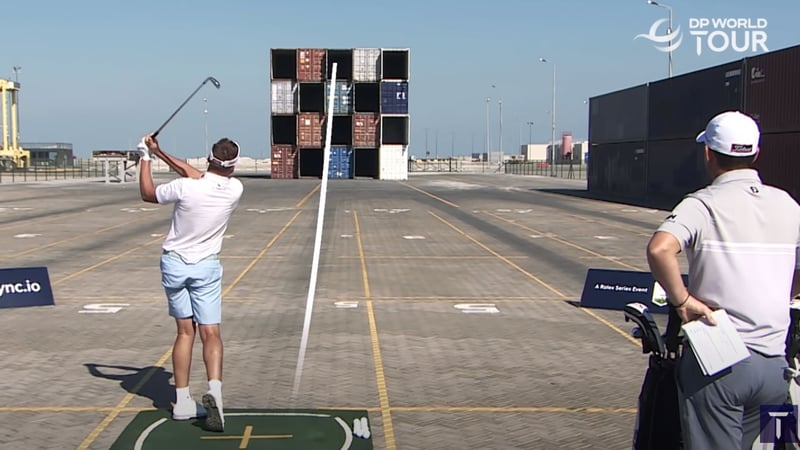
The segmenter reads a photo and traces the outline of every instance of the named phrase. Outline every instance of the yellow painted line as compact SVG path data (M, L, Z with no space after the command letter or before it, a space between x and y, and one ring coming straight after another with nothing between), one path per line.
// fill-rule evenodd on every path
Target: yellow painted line
M386 383L385 374L378 335L373 305L371 298L370 288L367 267L362 243L360 226L357 212L353 211L356 238L361 264L362 278L370 331L370 337L375 368L376 376L376 382L378 393L385 440L385 445L387 450L396 450L396 444Z
M565 300L570 299L568 297L542 280L501 255L449 222L430 211L428 212L460 234L486 250L516 269L521 273L534 280L560 297ZM618 327L604 319L592 311L585 308L578 308L588 314L624 337L636 345L641 345L641 343L630 336Z
M384 297L371 297L370 300L377 301L417 301L426 302L430 301L434 302L438 301L447 302L478 302L482 303L491 302L514 302L533 301L552 300L563 301L566 297L554 297L550 296L532 297L455 297L433 296L412 296L408 297L394 296L388 296ZM363 297L352 296L350 297L341 297L336 299L336 301L361 300L367 300ZM568 297L565 299L579 300L579 297Z
M474 260L493 259L496 257L481 255L470 256L467 255L463 256L370 256L365 258L369 260ZM526 255L519 255L515 256L507 256L508 259L529 259L530 257ZM354 256L338 256L337 259L357 259L360 257Z
M315 186L312 190L297 203L295 207L299 208L303 206L309 199L310 197L320 189L321 185L321 183Z
M448 205L456 208L460 208L460 206L454 203L428 192L406 183L399 183L411 189L423 194L432 198Z
M261 260L264 255L285 232L293 223L302 212L302 210L296 212L284 226L262 249L259 253L240 273L228 286L222 293L223 298L227 296L228 294L251 269L255 264Z
M638 235L643 236L651 236L653 232L647 233L631 226L626 226L610 221L602 219L592 218L585 216L574 214L565 214L565 216L570 217L577 218L590 223L599 223L608 226L626 231L632 232ZM655 230L659 225L654 225L652 230Z
M619 265L633 270L640 271L644 269L628 264L611 257L606 256L586 248L563 239L552 233L546 233L508 219L490 212L486 212L487 215L525 230L538 234L567 246L571 247L589 254L595 257L600 258Z
M72 241L87 237L92 237L98 234L128 225L143 220L142 218L119 224L85 233L61 240L48 244L17 253L14 255L7 257L3 257L3 259L7 259L19 257L26 255Z
M480 247L512 267L524 275L538 283L557 295L562 298L566 298L567 296L558 290L534 275L528 272L507 258L487 246L443 218L431 211L428 212L437 219Z
M390 410L395 412L412 413L434 413L438 412L453 413L538 413L542 412L559 413L573 413L577 412L613 414L617 413L636 414L636 408L588 407L505 407L483 406L391 406ZM90 413L101 412L109 412L119 408L121 412L134 412L157 411L155 407L127 407L123 408L92 406L51 406L29 407L19 406L21 407L0 407L0 413L76 413L86 412ZM313 409L349 411L360 411L377 412L381 411L381 407L360 407L320 406Z
M147 383L156 371L159 368L169 359L172 354L171 347L148 371L139 382L134 387L131 392L125 395L122 399L81 443L76 450L86 450L108 426L127 406L135 397L140 389Z
M52 285L56 285L86 273L97 268L121 258L129 254L162 240L162 237L159 237L121 253L86 268L53 282Z
M637 408L619 408L597 407L448 407L444 406L442 407L393 407L392 410L396 412L435 413L583 413L606 414L636 414Z
M640 346L641 342L631 336L627 333L605 319L600 316L590 309L581 307L580 309L602 323L612 329L616 332L624 337L635 345Z

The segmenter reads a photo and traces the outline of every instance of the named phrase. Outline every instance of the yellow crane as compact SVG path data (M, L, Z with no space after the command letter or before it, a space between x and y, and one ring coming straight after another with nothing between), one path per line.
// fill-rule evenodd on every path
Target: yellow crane
M30 152L23 149L19 144L18 119L18 93L20 86L18 82L5 79L0 79L0 92L2 111L2 147L0 147L0 170L12 170L18 168L28 168L30 163ZM11 122L9 129L9 114Z

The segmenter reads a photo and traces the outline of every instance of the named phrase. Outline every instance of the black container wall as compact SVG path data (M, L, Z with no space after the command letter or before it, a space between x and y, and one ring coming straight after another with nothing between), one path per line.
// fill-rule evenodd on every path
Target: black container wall
M379 178L379 163L378 156L380 151L376 148L359 148L354 150L354 177L360 177Z
M747 71L745 91L745 107L744 111L753 117L758 121L762 133L795 132L800 131L800 45L789 48L756 56L745 60Z
M271 79L296 79L297 75L296 66L296 49L271 49Z
M766 184L778 187L790 193L796 201L800 202L800 176L798 176L798 167L800 167L800 133L762 134L760 142L760 152L754 167L759 171L762 181Z
M299 177L316 177L321 178L323 171L323 161L324 149L300 149L298 153L298 169Z
M599 96L590 98L589 137L589 142L597 144L615 142L633 142L646 140L647 134L647 117L648 85L638 86Z
M648 91L648 140L680 139L694 137L703 129L712 117L723 111L743 109L743 77L744 59L736 62L713 67L664 80L650 83Z
M676 205L683 196L707 185L710 181L705 166L704 146L690 137L689 139L647 142L647 175L648 197L660 200L664 203Z
M606 197L624 199L641 199L645 197L647 184L646 179L647 159L645 142L635 142L631 143L612 143L592 145L590 152L587 177L588 191Z
M297 137L296 116L279 116L273 115L271 118L271 140L273 145L297 145Z
M326 103L325 102L326 98L325 85L321 83L299 83L299 112L325 112Z
M333 63L337 63L337 80L351 80L353 71L353 50L339 50L329 49L327 52L327 72L328 76L327 78L329 81L332 74L332 67Z

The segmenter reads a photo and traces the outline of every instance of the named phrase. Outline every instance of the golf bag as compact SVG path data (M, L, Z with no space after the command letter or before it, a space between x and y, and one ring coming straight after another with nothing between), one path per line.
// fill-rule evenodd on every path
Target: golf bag
M643 353L650 353L648 368L640 391L633 443L633 450L678 450L683 449L681 431L678 389L676 381L676 368L681 352L681 340L679 336L681 321L674 308L670 307L666 333L661 336L655 323L652 319L642 324L629 315L626 308L626 319L630 319L639 324L643 345ZM654 340L653 335L659 338ZM645 313L649 315L645 307Z

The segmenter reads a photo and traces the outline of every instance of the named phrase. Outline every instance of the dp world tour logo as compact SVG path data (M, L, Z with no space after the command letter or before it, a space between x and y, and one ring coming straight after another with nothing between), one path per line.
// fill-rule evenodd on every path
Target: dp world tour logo
M746 52L769 51L766 45L767 39L766 29L768 21L764 18L689 18L689 34L696 38L696 52L699 57L705 49L718 53L730 50L741 53ZM682 44L683 36L679 25L675 30L669 30L668 19L664 18L654 21L647 34L637 34L634 39L642 38L653 42L656 49L663 52L670 52L675 50ZM660 34L660 29L666 26L666 33Z
M679 47L682 42L683 37L679 25L672 33L667 26L667 33L663 35L658 34L659 27L668 22L668 19L659 19L654 22L649 30L648 34L639 34L633 39L643 38L655 43L655 48L660 51L665 52L673 51Z

